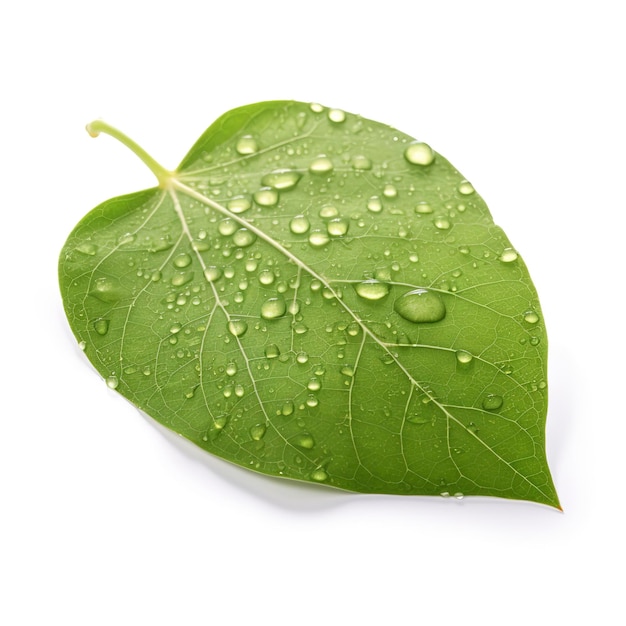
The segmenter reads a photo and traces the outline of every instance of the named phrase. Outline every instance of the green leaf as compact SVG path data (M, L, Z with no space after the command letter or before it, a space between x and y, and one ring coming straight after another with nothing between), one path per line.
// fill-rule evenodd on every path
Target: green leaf
M168 172L125 136L100 121L89 126L90 133L108 132L133 149L156 174L159 187L106 201L88 214L69 236L60 256L60 286L69 323L85 353L109 385L159 422L220 457L262 473L320 483L358 492L436 495L486 495L535 501L559 507L544 452L547 341L538 299L524 263L469 182L429 146L387 126L339 110L293 102L265 102L228 111L203 134L175 172Z

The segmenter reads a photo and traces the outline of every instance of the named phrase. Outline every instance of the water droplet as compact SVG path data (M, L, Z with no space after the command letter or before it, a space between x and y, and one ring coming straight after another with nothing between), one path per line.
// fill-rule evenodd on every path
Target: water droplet
M328 233L320 230L315 230L310 233L308 240L310 244L314 247L321 247L329 243L330 239Z
M450 493L446 491L444 491L440 493L440 495L441 497L446 498L450 497Z
M106 385L111 389L115 389L117 388L119 384L119 380L117 376L113 375L106 377Z
M263 176L261 183L262 185L271 187L278 190L284 190L289 189L295 186L301 178L301 174L296 171L288 169L278 169L280 170L275 170Z
M117 302L122 296L121 290L118 281L107 277L102 277L95 280L94 284L94 288L90 293L102 302L109 303Z
M207 266L204 271L204 276L208 282L214 282L218 280L222 277L222 269L215 266Z
M408 145L404 152L404 156L407 161L413 164L424 166L430 165L434 161L435 153L429 145L423 142L415 141Z
M312 112L318 113L322 112L324 109L324 108L321 104L317 103L312 103L309 105Z
M256 140L250 135L245 135L240 137L236 145L237 152L241 155L248 155L256 153L258 150L258 145Z
M535 346L539 345L540 341L540 338L535 336L532 336L529 341L529 342L531 346Z
M328 116L329 120L335 123L340 123L344 122L346 118L346 114L343 110L339 109L329 109Z
M503 403L503 399L501 396L494 394L489 394L483 399L482 404L483 409L491 411L497 410L501 407Z
M456 353L456 358L458 362L459 363L463 365L469 364L472 361L473 357L470 353L464 350L457 350Z
M280 354L280 350L276 344L271 344L267 346L266 347L264 352L267 359L272 359L276 358L281 355Z
M355 288L356 293L361 297L367 300L374 301L382 299L389 294L389 285L374 279L368 279L356 285Z
M97 253L97 248L93 243L85 242L80 244L76 248L77 251L82 253L86 255L93 256Z
M308 390L313 391L319 391L321 388L321 381L317 378L315 377L310 379L308 384L307 385Z
M504 249L499 258L500 261L504 263L512 263L518 259L518 253L514 249L510 248Z
M343 218L336 218L329 221L327 225L327 230L329 235L337 237L346 235L348 231L349 227L349 223L347 219Z
M182 268L186 267L190 265L192 260L189 254L183 253L178 255L174 258L173 263L175 267Z
M458 189L459 193L463 195L469 195L474 194L475 190L473 186L469 181L465 180L464 180L459 184Z
M386 184L383 190L383 195L387 198L393 198L397 197L398 193L396 188L395 186L391 184Z
M286 314L286 304L284 298L270 298L261 305L261 315L264 319L269 320L276 319Z
M303 215L296 215L290 222L289 226L292 233L297 234L302 234L307 233L310 227L310 223L307 217Z
M86 349L86 342L83 340L78 343L78 346L81 351L85 351Z
M229 218L227 218L220 221L218 225L218 231L221 235L226 236L230 236L234 234L237 230L239 226L237 222Z
M273 206L277 204L279 196L277 190L271 187L263 187L256 192L255 192L253 196L256 203L261 206L266 207Z
M530 324L536 324L539 320L539 315L533 310L527 310L524 314L524 321Z
M136 237L133 233L126 233L119 236L117 241L119 245L123 245L127 244L132 243L135 241Z
M355 370L354 366L345 364L347 365L342 366L340 370L341 374L342 374L349 377L354 377L355 371Z
M319 212L319 216L324 219L328 219L338 217L339 213L338 209L332 205L328 205L321 208Z
M366 205L368 210L371 212L378 213L382 211L383 206L381 201L378 196L371 196L368 200Z
M304 364L308 362L309 358L308 353L304 352L299 352L296 357L296 361L300 364Z
M156 282L160 281L162 277L162 273L160 271L156 270L151 274L150 279L152 282Z
M238 196L231 199L227 206L230 211L237 214L242 213L250 209L252 205L251 201L246 197L242 196Z
M289 416L293 414L295 407L294 408L294 403L291 401L286 401L283 405L281 409L281 414L284 416Z
M415 213L420 214L429 214L433 212L433 210L430 204L426 202L419 202L415 207Z
M411 322L418 323L430 323L442 320L446 314L446 308L439 294L430 290L419 288L406 293L396 300L394 304L395 311L405 319Z
M102 336L106 335L109 329L109 320L101 318L94 321L94 328L97 334Z
M326 471L322 468L318 468L311 473L310 477L313 481L318 482L323 482L327 480L328 479L328 475Z
M331 160L325 155L319 155L310 163L309 168L309 172L316 174L322 174L330 172L333 168L333 164Z
M239 337L245 334L248 328L247 322L243 320L231 320L228 324L228 329L231 334L236 337Z
M310 434L306 433L302 433L297 435L293 438L293 443L297 446L303 449L309 450L313 448L315 444L314 438Z
M241 247L246 247L252 245L256 240L256 235L251 231L245 228L241 228L234 233L233 237L233 241L236 246Z
M456 500L461 500L464 498L464 494L460 492L456 492L454 495L454 498L458 499Z
M249 431L251 438L256 441L260 441L264 436L266 432L267 428L265 424L260 423L251 427Z
M175 323L177 324L173 324L170 328L169 331L171 334L175 334L179 333L182 328L182 325L179 323Z
M261 271L258 277L259 282L263 285L267 286L272 284L275 279L274 271L267 269Z
M319 401L317 397L313 394L309 394L306 401L306 405L311 408L317 407L319 403Z
M372 168L372 164L371 160L367 157L363 155L355 155L352 159L352 167L356 170L369 170Z
M451 227L451 223L449 219L445 216L438 216L433 219L433 223L435 227L441 230L447 230Z
M194 277L194 273L190 271L186 272L178 272L174 274L171 280L171 284L174 286L181 286L191 281Z
M232 362L226 366L226 373L227 375L233 377L231 376L237 375L236 374L238 370L236 363Z

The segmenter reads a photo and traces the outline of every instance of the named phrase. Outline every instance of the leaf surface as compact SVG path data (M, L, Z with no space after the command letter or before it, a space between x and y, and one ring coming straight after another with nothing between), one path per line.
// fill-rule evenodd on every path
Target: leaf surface
M259 472L369 493L488 495L559 505L545 457L546 377L547 342L539 302L526 267L472 185L441 155L394 128L337 110L295 102L263 102L227 112L204 133L174 173L161 173L159 187L103 202L78 224L61 251L60 284L69 324L91 362L112 387L158 421L212 453Z

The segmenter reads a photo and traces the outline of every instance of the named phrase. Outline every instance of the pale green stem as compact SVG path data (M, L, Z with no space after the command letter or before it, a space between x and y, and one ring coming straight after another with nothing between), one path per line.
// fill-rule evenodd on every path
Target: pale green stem
M142 148L135 142L120 131L101 120L97 120L90 123L86 126L86 130L92 137L96 137L102 132L115 138L135 153L147 166L154 174L159 182L159 186L163 188L168 188L174 175L174 173L167 170L157 162Z

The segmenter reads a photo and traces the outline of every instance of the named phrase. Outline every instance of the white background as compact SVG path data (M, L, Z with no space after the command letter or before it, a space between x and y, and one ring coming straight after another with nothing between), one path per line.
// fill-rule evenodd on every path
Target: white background
M625 99L623 93L626 50L619 2L347 2L316 0L305 2L74 2L7 2L0 11L0 182L1 299L0 564L0 623L12 625L261 624L619 624L623 618L625 497L624 320ZM87 211L107 198L154 185L152 175L129 151L109 138L89 139L83 125L99 116L126 131L168 168L174 168L204 129L223 112L240 104L280 98L322 102L390 124L433 145L470 179L527 262L541 298L550 338L550 402L546 450L565 513L527 503L483 498L455 500L352 495L267 479L208 456L165 432L106 387L77 348L64 317L56 279L57 258L67 234Z

